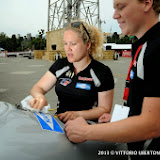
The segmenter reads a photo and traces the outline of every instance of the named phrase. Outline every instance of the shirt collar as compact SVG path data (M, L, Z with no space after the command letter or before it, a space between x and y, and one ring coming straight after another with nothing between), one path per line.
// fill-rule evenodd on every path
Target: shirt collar
M135 53L135 49L136 51L138 47L142 44L143 44L148 41L152 40L153 36L154 38L157 32L158 30L159 32L160 26L160 22L159 22L157 23L144 34L139 40L135 42L132 46L133 53Z

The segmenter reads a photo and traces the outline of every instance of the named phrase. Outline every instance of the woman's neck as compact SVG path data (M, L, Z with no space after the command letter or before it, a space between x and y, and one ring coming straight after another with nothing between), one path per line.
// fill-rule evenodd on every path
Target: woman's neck
M86 68L87 68L87 67L91 62L91 58L89 55L85 57L81 60L82 61L76 62L73 63L75 70L75 74L77 74L82 71Z

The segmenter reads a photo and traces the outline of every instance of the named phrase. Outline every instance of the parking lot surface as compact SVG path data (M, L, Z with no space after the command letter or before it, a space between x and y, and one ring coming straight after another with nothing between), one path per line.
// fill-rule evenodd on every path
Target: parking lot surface
M18 103L27 96L29 95L30 90L32 87L44 74L54 62L42 60L26 59L28 58L18 57L10 57L8 58L0 57L0 101L5 101L14 104ZM115 85L114 100L114 104L121 104L122 102L123 93L125 84L125 81L130 61L130 58L125 58L121 57L117 60L106 60L101 61L101 62L110 67L114 76ZM54 88L50 91L50 92L46 94L46 99L47 97L48 102L51 106L51 108L56 108L57 100L57 96L56 96Z

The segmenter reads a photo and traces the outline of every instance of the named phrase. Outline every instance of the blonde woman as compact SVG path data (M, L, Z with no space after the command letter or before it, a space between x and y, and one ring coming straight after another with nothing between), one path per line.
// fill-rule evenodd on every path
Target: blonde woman
M55 85L55 90L58 97L58 105L57 112L59 119L65 122L69 120L72 120L78 117L82 117L88 120L94 120L99 118L102 114L106 113L109 121L110 117L110 113L112 105L113 97L114 82L112 74L109 68L103 64L93 59L92 55L100 54L101 50L103 41L101 32L97 28L90 26L86 23L82 21L74 21L65 28L64 35L64 46L65 52L67 57L63 59L57 60L49 69L46 73L31 90L31 95L35 98L30 101L31 107L39 109L47 105L47 101L44 95Z

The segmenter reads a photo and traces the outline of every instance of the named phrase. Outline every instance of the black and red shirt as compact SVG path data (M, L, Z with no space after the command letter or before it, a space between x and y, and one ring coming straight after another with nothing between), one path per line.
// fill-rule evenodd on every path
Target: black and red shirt
M111 71L108 66L106 66L103 64L97 61L92 58L91 62L84 70L80 72L76 75L74 71L74 67L73 64L68 62L67 58L63 58L65 59L61 59L57 60L50 68L49 71L55 75L57 79L56 85L55 86L55 90L59 100L58 105L57 113L62 113L66 111L74 111L87 110L92 109L92 107L97 105L98 101L98 92L101 92L113 89L114 87L114 82L113 77Z
M132 47L132 58L134 58L136 52L140 45L143 45L142 48L137 57L136 60L131 69L130 76L129 96L128 99L127 104L130 108L130 116L140 115L142 111L142 107L144 98L147 97L160 97L160 75L159 77L160 69L160 23L158 23L155 25L149 30L145 33L143 37L138 40ZM143 150L144 145L145 141L142 142L128 143L129 150ZM154 138L147 149L150 150L160 150L160 138ZM150 159L159 159L160 157L160 156L156 157L157 156L147 156L143 158Z
M128 105L130 108L130 115L138 115L141 113L142 105L144 97L160 97L160 78L159 74L160 70L160 23L157 23L156 25L151 28L148 32L132 46L132 57L134 58L135 54L137 50L140 45L143 45L141 50L138 55L135 62L132 67L130 75L130 80L131 78L130 85L130 90L128 100Z

